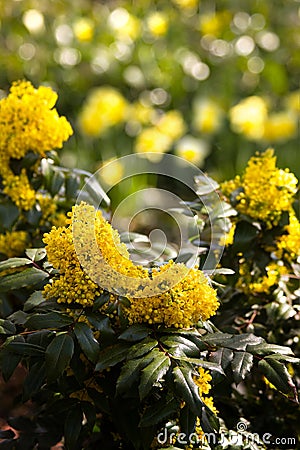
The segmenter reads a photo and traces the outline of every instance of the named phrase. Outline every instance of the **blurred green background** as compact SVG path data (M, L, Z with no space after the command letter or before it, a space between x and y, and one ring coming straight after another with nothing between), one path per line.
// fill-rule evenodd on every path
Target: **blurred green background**
M75 133L61 152L63 165L94 171L109 159L135 152L159 151L175 153L193 162L219 180L229 179L242 170L250 156L271 146L275 148L279 166L290 168L299 178L300 52L300 2L296 0L233 1L157 0L116 1L70 0L0 0L0 96L6 96L11 82L25 78L37 86L45 83L58 92L57 110L72 123ZM121 176L122 170L120 166L120 173L108 173L108 177Z

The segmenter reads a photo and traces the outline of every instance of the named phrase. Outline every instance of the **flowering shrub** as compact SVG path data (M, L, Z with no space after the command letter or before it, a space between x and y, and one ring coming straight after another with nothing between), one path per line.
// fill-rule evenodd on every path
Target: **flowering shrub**
M53 110L55 95L48 89L35 89L28 83L18 83L1 105L10 105L11 120L7 126L15 130L13 135L4 128L2 134L7 137L2 149L3 166L18 180L17 189L25 186L25 203L18 202L13 189L6 190L6 173L2 172L1 209L8 212L3 221L2 239L3 255L0 265L1 318L0 323L0 369L5 384L22 368L22 394L14 399L15 405L26 407L28 412L16 414L11 408L1 411L11 429L0 432L0 448L19 449L48 448L60 442L69 450L98 448L113 449L212 448L229 448L228 440L239 422L239 448L266 449L254 409L270 405L277 412L282 404L289 415L296 411L297 393L291 364L299 362L291 348L297 351L296 326L299 311L296 305L299 247L299 224L294 205L297 181L293 174L277 169L274 155L271 149L250 159L244 175L221 185L223 200L209 213L202 203L218 185L214 182L202 186L203 177L195 179L201 200L190 203L203 233L202 240L190 239L199 249L199 257L193 267L171 260L160 266L145 267L134 264L119 234L106 219L107 211L93 206L97 192L104 198L101 186L85 183L90 195L85 201L75 205L80 185L89 175L85 172L68 170L55 164L51 146L60 146L71 132L70 124ZM226 228L226 249L214 278L220 282L218 294L202 265L207 229L214 222ZM41 125L31 122L35 108L40 108ZM291 421L289 431L296 443L295 421ZM34 145L50 132L44 148ZM254 441L248 439L258 431L261 435ZM248 433L240 419L241 415L249 426ZM178 2L179 6L189 8L190 2ZM249 397L243 398L237 388L243 389ZM273 330L273 316L280 327ZM16 144L6 152L10 144L12 138ZM57 124L53 136L53 118ZM23 114L28 114L19 128Z

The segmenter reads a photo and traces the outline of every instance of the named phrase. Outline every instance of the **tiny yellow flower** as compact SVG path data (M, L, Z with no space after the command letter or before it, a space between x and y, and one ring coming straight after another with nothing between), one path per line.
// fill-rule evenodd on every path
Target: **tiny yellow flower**
M94 24L92 20L87 18L81 18L76 21L73 25L74 34L79 41L84 42L88 42L92 40L94 33Z
M168 29L168 19L165 13L156 11L156 12L151 13L147 18L146 24L148 29L152 35L156 37L160 37L165 35Z

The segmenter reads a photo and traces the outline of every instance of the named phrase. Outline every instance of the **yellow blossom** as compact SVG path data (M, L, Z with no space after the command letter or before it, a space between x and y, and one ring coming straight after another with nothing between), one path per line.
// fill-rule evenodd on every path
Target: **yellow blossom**
M9 258L17 256L21 256L24 252L27 246L27 239L28 237L25 231L7 231L3 234L0 234L0 254L4 254Z
M120 161L116 159L112 158L111 159L104 161L101 167L100 168L100 185L103 181L106 185L112 186L116 184L121 180L124 173L124 167Z
M47 87L43 86L35 89L30 82L24 81L18 81L13 84L7 97L0 100L0 161L7 161L7 156L19 159L25 156L28 151L32 151L44 157L46 151L56 148L61 148L63 143L72 133L72 129L65 117L60 117L54 107L57 99L57 94ZM0 174L2 174L2 164L0 164Z
M214 12L201 14L200 18L200 22L199 26L201 34L206 35L210 35L218 38L227 27L231 19L231 15L229 11L222 11L220 12Z
M277 224L283 211L290 211L294 196L297 191L297 187L298 179L287 169L283 170L276 167L276 158L272 149L269 149L263 153L253 156L249 161L242 177L238 176L233 180L223 183L221 187L224 194L230 197L233 193L236 197L236 203L235 207L240 213L249 215L250 217L266 222L267 226L270 227Z
M276 142L290 139L296 136L298 128L298 122L296 114L292 113L288 111L282 111L282 112L270 114L266 120L264 126L264 130L263 139L270 142Z
M168 327L175 327L179 328L193 326L200 320L206 320L215 313L218 307L218 302L215 290L211 288L202 272L196 269L188 269L182 264L175 264L171 262L160 269L152 270L152 279L149 278L148 271L139 266L135 266L131 260L125 244L121 243L119 235L103 217L100 211L96 212L93 207L83 203L74 207L69 219L64 227L57 228L53 227L50 233L43 235L49 261L55 268L59 270L59 274L51 284L46 285L44 292L46 298L56 297L58 302L79 304L83 306L91 306L96 298L104 289L112 291L123 290L122 294L130 298L131 306L124 306L124 312L130 323L136 323L163 324ZM141 288L146 295L141 298L130 297L131 292L134 296ZM162 292L158 295L151 295L151 292ZM125 276L125 283L122 284L122 276ZM97 245L91 245L93 238Z
M88 42L92 40L94 32L94 24L91 19L85 18L80 18L73 24L74 33L77 39L82 42Z
M172 142L171 138L154 127L149 127L141 131L136 140L134 150L138 153L147 153L151 152L156 153L162 153L166 152L170 149Z
M198 99L194 104L193 113L194 111L193 122L194 128L201 133L205 133L209 134L217 132L221 126L224 113L222 109L218 103L211 99Z
M112 11L109 18L109 24L112 29L119 39L131 40L132 41L136 40L140 33L140 28L141 28L139 19L128 12L125 8L119 7Z
M186 135L176 143L175 148L175 153L179 156L190 162L198 165L202 165L205 159L209 152L208 146L207 142L201 139L196 139L194 136Z
M295 90L297 91L290 92L285 101L286 107L293 112L300 114L300 90Z
M8 195L18 208L25 210L30 210L35 203L36 199L36 195L35 191L31 188L25 169L22 170L20 175L11 175L4 178L3 183L4 188L3 192Z
M244 134L247 138L251 140L255 140L263 138L264 134L264 130L265 122L267 119L267 114L268 114L266 102L260 97L256 96L252 96L244 99L236 105L231 108L229 112L230 121L232 129L237 133Z
M290 213L289 218L289 224L285 228L287 233L280 236L277 242L277 248L276 255L280 258L284 256L290 262L300 257L300 223L294 213Z
M285 266L277 262L272 262L266 266L266 272L267 273L263 274L259 271L255 271L251 270L249 265L245 260L240 266L239 271L240 277L237 283L237 288L247 294L256 293L262 293L269 294L272 288L276 287L282 275L286 275L288 272Z
M165 113L158 121L156 125L159 131L173 140L177 140L182 136L186 129L186 125L183 118L181 113L176 110L172 110Z
M166 33L168 29L168 19L166 15L162 12L155 11L150 14L147 18L147 27L151 34L156 37L164 36Z
M83 132L88 135L93 136L99 136L109 128L123 122L125 119L127 111L127 102L119 91L109 86L102 87L93 89L87 98L79 116L79 123Z

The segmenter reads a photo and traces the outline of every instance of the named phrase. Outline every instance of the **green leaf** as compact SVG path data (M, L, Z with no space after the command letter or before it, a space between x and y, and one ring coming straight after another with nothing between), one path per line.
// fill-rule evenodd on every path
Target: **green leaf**
M175 355L179 353L179 357L183 354L187 356L194 357L196 357L200 355L200 353L199 349L196 344L187 338L183 336L177 335L173 334L175 335L170 335L162 338L161 343L169 348L173 348L176 351L171 353Z
M3 319L0 319L0 334L5 334L12 335L16 333L16 328L14 324L11 321Z
M110 294L108 293L104 293L102 294L96 298L93 304L93 311L97 311L100 308L106 303L110 300Z
M49 189L49 190L52 196L54 196L59 192L65 181L65 177L63 173L61 171L57 170L54 171Z
M45 350L44 349L44 348L38 345L25 342L18 342L15 340L11 342L5 347L8 351L24 356L39 356L44 355Z
M70 325L73 323L73 319L69 316L58 312L51 312L43 314L34 314L29 317L25 324L28 329L35 330L51 328L57 329L65 327Z
M36 291L32 293L25 303L23 308L25 312L29 311L40 304L45 301L45 297L44 299L43 295L42 291Z
M165 419L169 419L174 413L178 411L179 407L178 401L172 398L172 399L167 400L163 397L158 401L148 407L143 414L141 418L139 426L144 427L155 425L157 425Z
M118 338L119 339L131 342L133 342L141 340L148 336L151 332L151 329L144 325L136 324L134 324L126 329Z
M295 386L293 382L292 378L284 364L274 359L266 358L259 361L258 366L267 379L271 383L281 392L287 395L295 391Z
M31 249L26 249L25 253L32 261L36 262L40 261L46 257L46 250L43 248L29 248Z
M293 353L290 347L277 345L275 344L271 344L264 342L260 343L262 344L254 345L248 345L247 350L252 353L258 355L268 355L274 353L285 355L293 355Z
M0 370L4 380L6 382L8 381L14 372L16 368L21 361L22 357L22 355L12 353L4 347L3 346L0 350Z
M21 310L17 310L17 311L10 315L8 318L9 319L14 323L18 325L24 325L28 317L28 314Z
M271 354L273 355L269 355L264 359L270 360L268 359L272 359L285 362L287 363L287 362L295 364L300 364L300 358L293 357L288 355L276 354Z
M121 372L116 385L116 390L119 395L126 394L136 380L138 380L141 374L141 370L145 367L151 362L152 362L156 355L154 351L139 359L131 359L125 362L121 370ZM159 353L159 349L154 349L158 353Z
M175 385L175 391L179 395L180 399L184 400L192 412L196 415L200 417L203 403L199 395L199 391L198 387L194 381L192 377L192 369L182 366L176 366L173 370L174 379Z
M203 341L210 345L211 346L216 346L220 345L225 347L226 345L227 347L227 342L234 336L231 334L220 332L216 332L214 333L208 333L202 337Z
M75 324L74 330L76 337L83 352L87 358L91 361L95 363L98 359L99 353L99 344L95 338L92 331L86 323L80 322Z
M5 230L10 229L15 222L18 218L20 213L18 207L9 200L5 201L5 202L0 204L0 223L1 225Z
M4 292L18 289L22 287L30 286L35 285L43 281L49 276L48 273L34 267L32 267L17 273L4 276L0 278L0 291Z
M225 370L228 366L233 358L234 353L231 349L225 348L221 348L214 352L212 353L210 357L211 361L216 363L220 366Z
M77 190L79 189L80 183L80 178L78 175L70 173L68 173L65 177L65 194L68 199L73 199L77 197Z
M82 411L80 404L76 404L75 406L71 408L67 415L64 427L64 432L65 444L66 450L73 450L77 447L78 443L79 436L81 431L82 425L83 416Z
M73 355L74 349L74 342L71 336L65 333L56 336L48 346L46 350L45 357L47 377L50 382L54 381L61 375L68 365Z
M247 374L251 369L253 365L253 356L251 353L245 352L236 352L231 362L231 365L233 373L233 377L236 384L238 384L245 378Z
M119 363L125 359L127 355L129 347L127 344L123 343L119 343L105 348L104 350L100 352L99 357L99 361L96 365L95 370L97 371L101 371L108 368L113 366Z
M241 221L237 223L234 235L234 242L232 246L232 250L236 250L240 252L244 251L245 250L250 247L252 241L254 240L257 235L259 231L257 228L250 223L246 221Z
M146 338L145 340L134 345L130 347L130 349L128 352L127 359L131 359L138 358L150 352L154 347L158 346L158 341L154 339L150 338Z
M190 406L185 405L180 411L179 424L180 422L180 430L186 437L187 438L194 432L196 423L197 415L188 407ZM187 445L191 443L187 442Z
M225 375L223 370L221 366L217 363L200 359L196 358L192 358L184 357L181 356L177 358L181 361L184 361L191 364L192 365L191 369L195 368L192 366L200 366L206 369L213 371L215 371L223 375Z
M141 380L139 386L139 396L142 401L149 393L154 385L159 382L162 378L167 372L171 364L170 358L163 352L156 353L155 359L146 367L142 371Z
M46 375L45 363L41 363L40 361L34 364L30 369L28 374L24 382L23 387L23 400L25 401L29 400L32 396L34 394L39 391L41 387L44 383Z
M32 261L26 258L21 258L13 257L15 258L10 258L6 260L0 262L0 271L10 269L19 267L24 266L30 264L32 264Z

